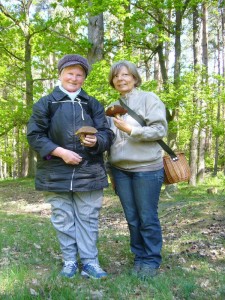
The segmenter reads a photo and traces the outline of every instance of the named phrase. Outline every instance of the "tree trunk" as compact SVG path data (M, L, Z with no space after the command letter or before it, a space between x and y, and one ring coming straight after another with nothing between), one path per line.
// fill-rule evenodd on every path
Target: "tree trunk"
M205 170L205 158L206 146L205 148L206 142L206 125L207 117L205 112L207 107L206 103L204 99L201 99L200 107L202 118L203 121L201 123L199 135L199 139L198 168L197 179L200 183L204 180ZM202 84L206 86L208 83L208 25L207 23L208 19L208 15L207 6L204 2L202 5L202 12L203 10L202 17L202 62L205 69L203 72Z
M197 121L193 121L192 136L191 135L190 146L190 166L191 172L190 185L195 186L196 186L197 176L197 166L198 158L199 136L199 122ZM200 39L199 34L200 32L199 27L199 17L198 10L197 5L194 9L193 14L193 49L194 67L196 71L200 61L199 53L199 43ZM193 98L193 120L195 120L196 116L199 112L199 100L196 95L198 94L196 92ZM195 90L197 91L199 84L198 80L199 82L197 71L196 74L196 79Z
M218 171L219 150L219 143L220 137L218 133L216 136L215 144L215 148L214 163L213 176L216 176ZM219 29L218 27L217 36L217 40L218 56L217 61L218 65L217 66L218 70L218 74L220 75L220 71L221 65L220 59L221 55L220 50L220 34ZM221 120L221 105L220 96L218 97L217 110L217 126L219 129L219 127ZM219 83L218 81L218 95L220 95L221 91L220 81Z
M163 43L160 43L157 48L157 51L159 59L160 68L162 76L164 86L166 86L168 81L168 76L167 72L166 65L165 57L163 51Z
M224 6L221 10L222 35L222 73L224 79L225 77L225 9ZM225 104L223 101L222 108L222 117L224 121L225 119ZM223 156L223 172L225 176L225 154ZM225 133L223 136L223 147L224 151L223 152L225 153ZM223 81L222 86L223 91L225 94L225 84ZM223 128L225 132L225 125Z
M130 18L128 17L126 17L124 21L123 33L123 37L124 45L125 47L129 48L131 43L131 33L130 28L131 26L130 22ZM124 7L127 12L130 12L130 0L126 2L128 3L123 5L125 6Z
M167 72L168 74L169 66L169 56L171 49L171 45L169 41L170 41L171 37L171 33L169 31L167 32L168 38L168 43L166 40L165 45L165 54L166 66ZM171 22L172 15L172 11L170 10L169 9L168 16L168 21Z
M196 124L193 128L192 133L190 145L190 167L191 173L190 182L189 180L190 185L195 186L196 186L196 178L197 168L196 168L198 157L198 133L199 133L197 125Z
M180 72L181 66L180 68L181 48L181 41L182 21L182 14L181 10L176 10L176 16L175 35L175 43L174 48L175 54L174 73L174 83L175 87L179 88L180 76ZM168 142L170 146L171 147L175 149L177 148L177 138L178 132L169 132L168 135ZM179 108L175 108L177 109L173 109L172 114L171 113L167 121L177 120L178 118L179 112ZM168 112L167 115L168 117Z
M154 56L154 80L157 82L161 81L160 80L159 73L160 75L159 68L159 61L157 56Z
M181 48L181 33L182 27L181 29L182 23L182 17L181 12L180 10L176 10L176 18L175 35L175 56L174 73L174 82L175 86L179 84L180 76L180 66Z
M201 128L199 134L199 145L198 158L199 156L198 163L198 167L197 178L198 182L202 182L204 180L205 170L205 161L206 139L206 130L205 128Z
M91 45L91 47L88 52L88 60L91 65L98 61L102 60L104 56L104 50L103 46L104 42L104 30L103 13L100 14L96 16L90 16L89 18L88 31L88 39Z
M31 64L32 66L31 57L31 53L30 36L28 32L27 35L25 37L25 67L26 87L26 103L27 107L31 107L33 104L33 82ZM34 166L34 151L29 147L28 153L26 149L25 152L27 157L28 155L28 160L24 161L27 163L28 161L28 168L26 165L25 168L29 170L27 175L30 177L34 176L35 171Z

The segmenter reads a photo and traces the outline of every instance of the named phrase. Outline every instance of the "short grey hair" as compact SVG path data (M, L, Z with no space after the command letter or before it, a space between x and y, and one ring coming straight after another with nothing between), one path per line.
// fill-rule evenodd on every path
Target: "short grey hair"
M122 67L126 67L131 75L136 79L135 87L141 86L142 80L137 70L137 68L135 64L129 61L125 60L120 60L112 65L110 71L108 79L109 79L109 84L114 88L115 88L113 83L113 79L118 73Z

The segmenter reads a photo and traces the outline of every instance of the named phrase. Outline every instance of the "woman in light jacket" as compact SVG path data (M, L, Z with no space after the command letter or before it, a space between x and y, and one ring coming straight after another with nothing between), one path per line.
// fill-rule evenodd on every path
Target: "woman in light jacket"
M110 149L109 162L109 166L112 182L121 201L130 232L130 242L131 250L134 255L134 264L132 269L132 273L144 279L157 275L157 270L160 266L161 260L162 236L160 222L158 216L158 205L160 192L164 178L164 174L162 154L162 149L156 141L166 136L167 132L167 125L165 107L161 100L153 93L136 89L141 83L141 79L136 67L133 63L123 60L112 65L109 76L109 84L120 93L120 100L124 103L144 120L147 125L142 127L136 120L127 113L124 116L109 118L110 127L114 132L116 137ZM120 105L120 101L116 101L113 105Z

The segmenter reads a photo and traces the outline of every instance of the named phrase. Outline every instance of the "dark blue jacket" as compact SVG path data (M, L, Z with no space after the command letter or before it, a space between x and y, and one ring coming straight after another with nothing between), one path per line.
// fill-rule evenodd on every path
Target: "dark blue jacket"
M35 186L37 190L61 192L78 191L88 191L101 189L108 186L108 183L103 160L103 153L110 148L114 135L110 129L106 119L103 106L94 98L90 96L82 89L74 102L56 86L52 93L40 99L33 107L33 112L28 124L27 138L30 145L37 153L37 166ZM97 135L97 143L94 148L90 148L82 146L77 135L74 134L81 126L93 126L98 130ZM79 154L83 158L81 163L75 166L67 164L60 158L48 155L59 146L71 150Z

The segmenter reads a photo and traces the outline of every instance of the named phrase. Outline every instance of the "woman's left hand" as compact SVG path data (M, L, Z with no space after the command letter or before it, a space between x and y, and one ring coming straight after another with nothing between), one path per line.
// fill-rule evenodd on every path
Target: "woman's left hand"
M113 118L115 126L120 130L127 133L129 135L131 134L132 128L129 124L126 123L123 119L117 118Z

